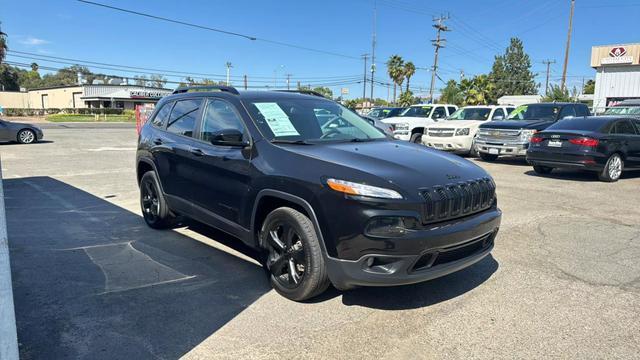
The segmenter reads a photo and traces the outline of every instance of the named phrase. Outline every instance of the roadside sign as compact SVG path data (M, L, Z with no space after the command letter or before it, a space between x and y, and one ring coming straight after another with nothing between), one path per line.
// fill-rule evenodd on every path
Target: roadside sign
M349 88L341 88L341 94L344 95L348 95L349 93Z

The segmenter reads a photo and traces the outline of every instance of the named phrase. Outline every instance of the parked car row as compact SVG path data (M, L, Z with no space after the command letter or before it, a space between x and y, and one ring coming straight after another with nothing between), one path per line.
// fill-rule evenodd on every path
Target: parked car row
M640 117L634 118L633 115L640 115L640 101L626 101L607 110L606 116L593 117L586 105L578 103L541 103L520 106L516 108L505 106L470 106L459 109L454 113L443 120L431 118L423 121L433 121L430 126L425 127L421 139L422 144L432 148L464 155L478 156L485 161L494 161L502 156L525 157L537 174L547 174L557 168L572 168L597 172L601 180L610 182L617 181L624 170L640 170ZM401 127L399 132L397 126L394 132L394 138L407 140L406 126ZM450 105L433 105L432 108L438 107L445 108Z

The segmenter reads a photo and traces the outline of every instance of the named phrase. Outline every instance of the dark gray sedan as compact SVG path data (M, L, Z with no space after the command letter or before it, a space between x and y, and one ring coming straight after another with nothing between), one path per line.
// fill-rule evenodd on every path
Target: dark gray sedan
M7 142L18 142L24 144L28 144L40 141L43 137L43 133L41 129L35 126L29 124L6 121L0 119L0 141Z

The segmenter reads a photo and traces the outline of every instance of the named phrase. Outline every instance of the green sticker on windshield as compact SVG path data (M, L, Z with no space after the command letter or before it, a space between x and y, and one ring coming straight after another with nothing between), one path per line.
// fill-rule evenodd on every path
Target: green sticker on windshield
M300 135L292 123L288 116L277 103L255 103L255 105L263 116L267 123L267 124L276 137L287 136L298 136Z

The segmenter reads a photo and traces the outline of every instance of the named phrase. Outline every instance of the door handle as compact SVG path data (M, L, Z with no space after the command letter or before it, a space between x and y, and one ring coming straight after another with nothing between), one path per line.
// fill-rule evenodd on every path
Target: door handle
M193 148L189 150L195 156L204 156L204 152L200 149L196 148Z
M156 145L160 145L164 142L163 141L161 138L157 138L153 140L153 143Z

